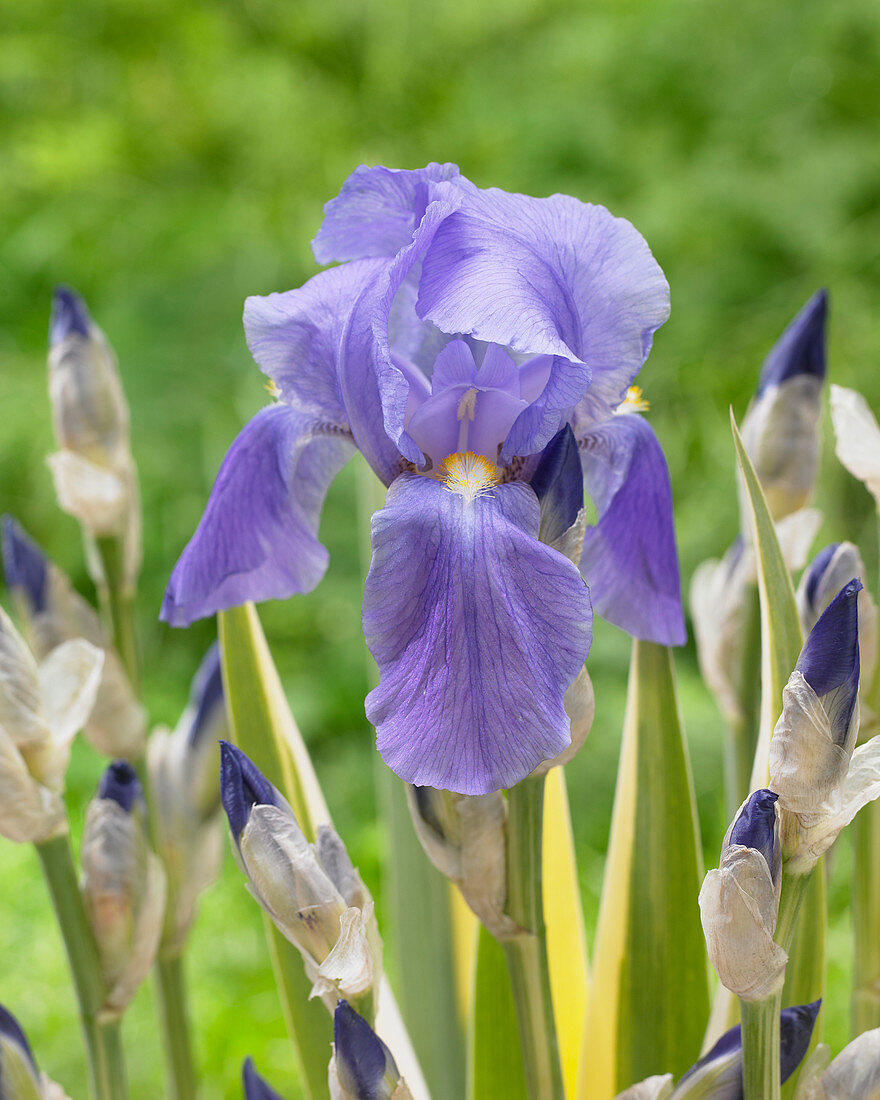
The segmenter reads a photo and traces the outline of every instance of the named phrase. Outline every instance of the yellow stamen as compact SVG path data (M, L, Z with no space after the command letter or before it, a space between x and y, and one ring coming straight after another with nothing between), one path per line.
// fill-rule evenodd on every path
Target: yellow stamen
M642 388L637 385L632 385L627 390L624 399L615 411L619 413L647 412L650 408L650 403L643 396Z
M450 491L457 492L469 501L497 485L501 479L497 467L485 457L471 452L458 452L447 456L437 469L436 475Z
M270 379L265 385L265 389L274 400L281 396L281 391L278 387L275 381Z

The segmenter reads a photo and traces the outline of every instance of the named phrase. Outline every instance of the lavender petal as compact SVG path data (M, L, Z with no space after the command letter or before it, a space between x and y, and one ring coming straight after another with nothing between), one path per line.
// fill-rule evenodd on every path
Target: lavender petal
M200 524L172 572L160 617L174 626L186 626L194 620L249 601L283 598L314 589L326 570L328 554L317 538L320 513L329 484L355 449L348 435L321 435L323 425L287 405L277 404L261 410L242 430L224 459Z
M571 740L562 697L587 657L591 636L590 597L576 568L562 555L537 541L540 508L533 492L525 483L508 483L470 499L425 476L404 473L391 485L384 509L373 517L373 558L364 594L364 627L368 645L380 668L380 684L367 698L367 716L377 729L377 745L387 763L407 782L470 794L482 794L515 784L544 760L558 755Z

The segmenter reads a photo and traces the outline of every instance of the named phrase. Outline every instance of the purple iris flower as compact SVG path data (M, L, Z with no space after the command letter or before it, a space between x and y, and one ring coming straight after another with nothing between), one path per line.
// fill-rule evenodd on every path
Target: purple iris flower
M313 248L319 262L343 261L293 291L247 299L244 320L250 350L278 393L278 402L258 413L236 439L221 468L203 518L173 572L162 610L162 619L179 626L233 605L310 591L323 576L329 555L316 536L328 484L357 448L389 489L385 506L372 520L373 559L365 587L363 620L367 643L379 666L380 682L366 702L385 761L406 781L476 795L514 784L571 741L562 697L588 655L592 608L636 637L675 645L685 641L668 474L662 448L627 393L668 313L668 285L644 240L628 222L563 194L541 199L473 186L453 165L431 165L419 171L359 167L330 204ZM575 550L546 536L572 508L577 520L586 487L597 512ZM549 446L571 451L543 462Z

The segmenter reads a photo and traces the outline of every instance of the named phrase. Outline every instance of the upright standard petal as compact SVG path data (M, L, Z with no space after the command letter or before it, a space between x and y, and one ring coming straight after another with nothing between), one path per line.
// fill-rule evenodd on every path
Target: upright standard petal
M348 264L319 273L301 287L282 293L249 297L245 303L243 322L249 349L261 369L278 387L283 400L321 421L344 427L349 423L340 392L338 374L341 341L353 308L362 293L380 279L386 267L382 262L366 261Z
M324 206L325 218L312 246L316 260L321 264L371 257L392 257L409 243L432 198L432 183L450 180L469 188L473 187L461 176L457 165L430 163L424 169L406 170L359 166L346 180L339 195Z
M321 423L289 406L277 404L261 410L237 436L221 467L201 522L172 573L160 617L174 626L185 626L197 619L245 602L284 597L313 590L325 572L329 555L317 537L320 513L329 484L355 449L347 434L325 435Z
M667 645L681 645L686 639L672 511L671 489L665 458L651 426L636 413L613 416L583 432L579 438L586 488L598 511L598 524L587 529L580 569L589 583L594 610L635 637Z
M410 402L411 382L395 359L391 342L395 310L401 298L408 299L412 279L440 227L457 209L462 195L446 186L438 187L438 197L430 203L410 242L397 254L373 292L365 292L354 315L344 350L343 367L343 383L346 387L346 405L350 412L352 427L360 447L359 433L374 436L377 428L382 430L404 458L419 467L425 466L425 456L404 427ZM355 410L360 411L361 399L351 383L360 379L360 390L371 380L364 376L362 361L368 356L375 364L375 385L378 389L382 420L378 422L374 410L355 420ZM376 401L371 391L368 396L372 407ZM382 475L375 462L371 462L375 469Z
M530 354L558 356L547 389L558 387L558 409L575 403L584 395L589 378L582 365L592 372L591 396L616 406L647 356L656 329L669 317L669 288L645 241L629 222L612 216L606 209L563 195L537 198L490 189L463 195L461 208L441 226L424 261L418 312L447 332L462 332ZM572 399L563 400L572 387L581 389Z
M384 509L373 517L373 557L364 595L364 629L368 645L380 668L380 685L367 697L367 716L377 729L377 745L387 764L408 782L469 794L482 794L515 784L543 760L554 757L568 745L571 736L562 698L587 657L591 638L591 616L588 592L575 567L562 555L537 541L540 508L532 490L523 483L509 483L469 495L421 475L403 474L391 485Z

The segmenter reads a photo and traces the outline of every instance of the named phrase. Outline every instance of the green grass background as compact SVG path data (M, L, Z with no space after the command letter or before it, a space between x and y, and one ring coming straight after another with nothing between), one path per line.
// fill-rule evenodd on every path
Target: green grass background
M724 550L737 527L727 406L743 414L763 356L788 319L819 284L831 290L830 374L880 405L880 132L880 29L874 0L597 0L239 0L0 0L0 410L0 510L11 511L88 593L75 523L57 512L44 459L53 444L44 390L45 335L52 286L62 280L81 290L117 349L128 395L145 512L145 563L138 602L147 700L156 721L174 722L213 623L173 632L155 621L164 582L198 518L222 455L242 423L264 403L263 379L246 350L240 320L244 296L297 286L316 270L308 248L325 203L359 162L414 168L430 160L455 160L476 183L541 195L561 190L607 206L643 231L671 282L673 308L641 379L672 472L684 584L699 561ZM327 579L313 595L265 608L266 631L340 829L379 901L382 842L371 783L372 738L363 716L366 670L359 623L361 573L354 522L355 476L350 466L331 492L321 533L333 556ZM188 963L206 1097L238 1097L237 1073L248 1052L284 1096L298 1095L255 909L229 859L221 882L205 896ZM21 1018L45 1067L78 1097L85 1089L62 953L32 850L0 840L0 1000ZM585 907L591 928L595 921L624 697L628 641L613 628L599 627L590 660L598 701L596 727L569 774ZM723 827L720 718L698 678L691 643L677 660L708 864L713 866ZM856 537L874 570L877 556L868 495L837 468L829 435L818 499L827 519L820 539ZM848 853L844 843L834 864L828 1035L837 1047L847 1039ZM162 1094L148 982L125 1021L134 1100ZM69 788L77 823L101 764L84 746L76 752Z

